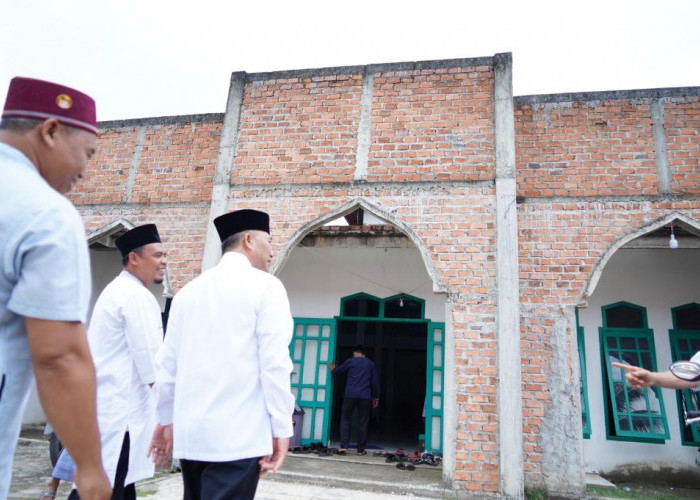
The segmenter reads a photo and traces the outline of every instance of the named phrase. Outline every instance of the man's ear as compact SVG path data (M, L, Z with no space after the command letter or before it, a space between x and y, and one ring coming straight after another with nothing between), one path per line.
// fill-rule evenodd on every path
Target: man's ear
M137 265L139 256L136 252L133 251L128 254L129 264L133 265Z
M243 242L247 249L248 248L252 248L254 245L255 241L255 237L252 231L249 231L245 233L243 238Z
M38 131L40 138L44 144L51 148L55 146L56 139L56 135L60 126L61 126L55 119L51 118L46 120L45 120L38 125Z

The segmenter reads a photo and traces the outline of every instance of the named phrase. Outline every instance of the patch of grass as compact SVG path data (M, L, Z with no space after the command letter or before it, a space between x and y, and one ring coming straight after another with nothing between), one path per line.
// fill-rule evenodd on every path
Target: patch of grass
M543 489L531 488L525 488L525 498L528 500L547 500L549 497L547 492Z
M610 498L630 499L641 500L679 500L687 497L678 495L671 492L652 492L648 495L638 489L622 488L610 489L612 488L587 487L586 491L589 495Z
M157 493L158 489L145 489L141 490L138 490L136 494L137 497L144 497L151 496Z

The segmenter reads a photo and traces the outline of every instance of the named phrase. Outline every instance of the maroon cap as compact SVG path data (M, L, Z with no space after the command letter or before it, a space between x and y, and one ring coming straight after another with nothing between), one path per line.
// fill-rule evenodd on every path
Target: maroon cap
M81 92L65 86L41 80L21 77L14 77L10 83L3 112L1 118L25 118L42 120L53 118L66 125L83 129L97 135L98 133L95 102L92 98Z

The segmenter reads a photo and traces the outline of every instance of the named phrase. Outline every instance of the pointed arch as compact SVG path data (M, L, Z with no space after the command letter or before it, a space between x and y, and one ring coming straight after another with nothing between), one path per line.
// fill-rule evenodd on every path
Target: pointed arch
M433 293L446 293L446 287L439 279L429 252L427 248L411 228L389 211L382 209L363 198L355 198L355 199L328 212L314 220L307 223L297 230L281 249L273 266L272 273L277 274L282 268L291 254L293 249L311 232L329 222L352 212L360 208L371 213L401 231L415 246L419 251L427 272L433 284Z
M585 307L589 299L595 290L605 267L612 256L622 247L631 241L654 231L674 221L680 221L697 230L700 231L700 222L685 215L677 211L675 211L667 215L659 218L639 228L635 231L625 235L618 240L609 248L596 265L592 273L585 290L578 302L578 307Z

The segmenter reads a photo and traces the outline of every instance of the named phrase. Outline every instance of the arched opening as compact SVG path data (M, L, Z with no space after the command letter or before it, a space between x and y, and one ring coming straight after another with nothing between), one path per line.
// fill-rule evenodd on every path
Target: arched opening
M302 442L324 441L337 445L339 411L343 388L331 384L329 362L339 363L351 356L352 347L360 342L367 347L367 356L379 366L381 384L380 406L372 412L368 447L418 449L423 440L429 449L441 449L443 399L442 394L442 374L446 296L435 292L441 289L430 261L426 264L426 250L415 243L420 241L408 228L363 200L358 200L305 226L282 252L277 274L287 289L295 322L295 335L290 349L295 366L292 382L298 402L305 410ZM424 424L423 406L427 392L429 396L424 418L433 426ZM426 427L431 431L425 436Z
M693 469L700 437L687 432L681 422L675 391L664 389L637 390L627 386L622 370L612 367L611 361L620 361L657 371L664 371L672 361L688 356L693 346L700 346L700 331L677 328L678 311L696 311L687 304L700 303L700 223L679 213L673 213L631 233L614 244L595 269L577 312L581 373L584 462L587 470L614 473L643 465L653 469L662 464L671 469Z

